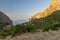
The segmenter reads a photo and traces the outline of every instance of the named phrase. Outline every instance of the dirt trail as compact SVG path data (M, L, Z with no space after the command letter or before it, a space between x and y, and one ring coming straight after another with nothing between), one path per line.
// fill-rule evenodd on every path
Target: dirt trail
M9 37L4 40L60 40L60 30L56 31L51 31L51 30L48 32L41 32L31 33L27 33L20 35L17 36L12 38Z

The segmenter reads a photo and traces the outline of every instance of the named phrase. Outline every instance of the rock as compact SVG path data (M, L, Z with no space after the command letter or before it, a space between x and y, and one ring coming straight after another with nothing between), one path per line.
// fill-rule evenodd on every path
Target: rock
M52 0L52 3L50 5L50 7L49 7L45 10L36 14L29 18L29 20L36 19L44 18L50 15L51 15L51 13L57 10L60 10L60 0Z
M4 24L5 23L9 25L12 25L12 21L7 15L0 11L0 24Z

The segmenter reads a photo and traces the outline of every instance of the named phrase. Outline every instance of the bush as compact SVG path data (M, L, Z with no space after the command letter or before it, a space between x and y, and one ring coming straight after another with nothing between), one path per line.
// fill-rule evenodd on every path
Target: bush
M60 28L60 22L59 24L55 24L54 27Z
M37 30L37 27L33 24L29 23L28 22L25 26L26 31L29 32L33 32Z
M7 36L11 35L10 31L8 30L2 30L0 34L0 39L3 38L7 37Z
M14 36L20 34L27 32L26 31L25 27L22 25L19 24L15 25L15 26L11 28L11 35Z
M1 24L0 25L0 30L3 30L3 26L5 25Z
M29 32L33 32L37 30L37 26L36 28L33 24L29 23L25 23L27 24L22 24L24 25L20 24L22 25L18 24L13 27L12 26L11 32L12 37L13 36L24 33Z
M38 25L35 25L35 24L31 23L32 22L24 23L24 24L17 24L17 25L11 27L11 30L2 30L0 31L0 38L5 38L6 36L12 35L13 38L15 36L23 33L26 33L26 32L35 32L37 29L43 29L43 31L49 31L49 30L58 30L58 28L60 28L60 23L57 24L49 24L49 25L46 25L41 27L39 26L41 24L37 23ZM40 28L39 27L40 27Z
M43 31L55 30L59 30L58 29L60 26L60 24L52 24L50 25L49 25L42 27Z

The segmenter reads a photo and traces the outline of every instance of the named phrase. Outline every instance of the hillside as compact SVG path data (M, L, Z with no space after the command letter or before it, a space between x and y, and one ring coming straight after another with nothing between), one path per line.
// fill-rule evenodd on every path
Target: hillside
M32 20L32 23L37 25L38 27L38 25L42 27L43 26L45 26L53 24L59 24L60 22L60 10L57 10L50 15L44 18L43 18Z
M60 10L60 0L52 0L52 2L48 8L43 11L36 14L32 16L31 16L29 20L42 18L46 17L50 15L51 15L51 13L57 10Z
M47 17L49 17L41 18L41 19L36 19L26 23L24 23L20 25L16 25L15 27L13 27L13 29L12 28L13 32L12 33L13 33L13 37L10 36L8 37L5 40L60 40L60 10L57 10ZM15 35L17 35L16 37ZM29 33L30 32L30 33ZM22 34L21 33L22 33ZM21 34L21 35L20 34Z

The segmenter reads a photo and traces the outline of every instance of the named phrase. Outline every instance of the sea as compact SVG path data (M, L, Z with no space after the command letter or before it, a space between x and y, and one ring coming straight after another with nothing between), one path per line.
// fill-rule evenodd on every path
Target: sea
M20 24L27 22L29 21L27 20L13 20L13 25Z

